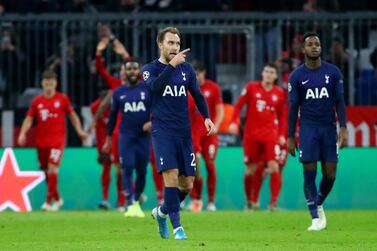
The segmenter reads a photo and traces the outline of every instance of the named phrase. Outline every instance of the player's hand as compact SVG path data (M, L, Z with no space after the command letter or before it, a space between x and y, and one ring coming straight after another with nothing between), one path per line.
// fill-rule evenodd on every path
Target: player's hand
M143 131L145 132L149 132L150 133L152 129L152 123L153 122L149 121L145 123L144 123L143 127Z
M207 130L207 136L214 135L217 133L217 129L213 122L210 120L212 119L206 118L204 122L205 126Z
M186 48L188 49L183 50L177 54L170 60L169 65L170 63L173 67L177 67L176 66L181 64L185 62L187 54L190 50L190 48Z
M86 133L90 135L91 134L93 133L96 126L96 123L94 122L93 121L87 130Z
M295 153L296 149L298 149L296 142L294 138L290 138L289 136L287 143L287 147L289 155L290 153L294 158L296 155Z
M342 148L346 146L348 141L348 132L346 128L342 127L341 127L339 132L338 139L338 144L339 148Z
M283 136L279 136L278 141L278 142L280 146L284 146L286 143L286 138Z
M23 146L25 145L26 141L26 136L24 134L20 134L17 141L18 145Z
M106 48L107 47L109 42L109 38L107 37L103 37L97 45L96 51L97 49L97 54L101 54Z
M111 138L109 137L107 137L104 146L103 144L101 151L102 149L102 152L107 154L110 153L111 145Z
M83 145L87 145L86 144L89 137L88 133L83 130L81 130L78 132L78 136L81 138Z
M229 129L228 129L230 134L236 135L238 132L238 125L236 123L232 123L229 125Z

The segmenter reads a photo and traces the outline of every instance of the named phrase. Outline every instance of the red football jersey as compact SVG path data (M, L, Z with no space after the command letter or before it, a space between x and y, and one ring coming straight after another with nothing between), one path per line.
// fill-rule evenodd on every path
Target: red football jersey
M205 82L200 86L201 91L205 98L207 102L211 120L215 123L216 117L216 106L220 104L222 104L222 95L221 90L218 84L210 80L206 79L205 78Z
M253 139L266 140L277 140L277 137L281 135L285 135L286 126L285 123L286 119L284 118L285 114L286 98L283 90L275 84L272 89L268 91L263 88L261 81L256 81L247 83L238 100L235 107L232 121L236 121L242 108L246 103L247 107L247 112L244 133L244 137L252 137Z
M99 119L96 124L96 134L97 144L103 144L103 143L105 140L107 133L107 124L109 117L110 112L110 108L108 107L103 114ZM98 110L103 99L99 98L92 102L90 106L92 114L94 115Z
M57 147L65 144L66 131L65 114L73 113L73 109L68 98L65 94L56 91L55 95L50 98L40 95L34 98L30 107L27 113L27 115L33 118L37 117L36 142L36 147Z

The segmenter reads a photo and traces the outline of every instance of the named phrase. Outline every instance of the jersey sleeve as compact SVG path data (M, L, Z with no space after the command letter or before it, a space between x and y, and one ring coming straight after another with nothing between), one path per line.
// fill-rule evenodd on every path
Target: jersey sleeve
M64 102L64 112L68 114L69 114L74 111L74 110L69 99L66 95L63 96Z
M208 106L206 101L200 90L199 84L198 84L195 71L194 70L190 64L189 76L189 80L188 87L190 93L194 99L197 107L203 118L205 118L205 119L210 117L209 115Z
M334 73L335 81L334 79L335 87L335 96L338 98L344 94L344 80L343 75L337 66L336 68L335 66Z
M299 84L297 79L297 75L296 72L294 72L290 75L288 85L288 91L289 101L295 103L299 103Z
M214 101L216 102L214 102L216 105L221 104L223 103L222 99L222 95L220 87L219 88L218 84L216 84L214 90L215 95L214 97Z
M112 96L111 100L110 113L108 123L108 128L107 133L110 137L112 135L116 125L117 120L117 116L119 107L119 103L117 97L117 91L115 91Z
M239 119L240 113L243 107L249 100L251 93L251 85L249 84L247 84L242 91L240 96L237 101L234 107L232 119L232 123L237 123L235 122Z
M103 63L103 61L102 57L98 56L96 56L96 69L98 73L110 89L114 89L118 87L118 85L114 85L118 82L118 79L111 75L107 70Z
M33 99L33 100L30 107L29 108L26 115L31 117L34 118L36 116L37 112L37 104L36 99Z
M161 73L162 74L157 74L152 64L148 64L142 67L142 69L143 79L145 83L152 92L158 92L162 91L168 82L173 73L175 69L172 65L168 64L165 68Z

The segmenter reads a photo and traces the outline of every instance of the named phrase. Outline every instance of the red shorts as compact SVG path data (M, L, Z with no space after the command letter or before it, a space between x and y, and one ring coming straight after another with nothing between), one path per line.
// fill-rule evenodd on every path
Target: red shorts
M120 163L119 158L119 150L118 145L119 133L115 131L112 137L111 153L111 157L112 163L117 164L119 164Z
M63 153L64 149L64 145L63 145L59 147L38 147L37 150L39 164L41 169L46 169L48 166L48 164L52 164L58 167L59 167Z
M277 161L279 160L280 152L280 148L276 141L273 141L249 139L245 140L245 138L243 142L244 156L244 163L247 164L261 162L265 162L274 160Z
M216 135L212 135L214 136L204 136L200 138L200 151L205 161L214 161L216 157L218 149L218 136Z

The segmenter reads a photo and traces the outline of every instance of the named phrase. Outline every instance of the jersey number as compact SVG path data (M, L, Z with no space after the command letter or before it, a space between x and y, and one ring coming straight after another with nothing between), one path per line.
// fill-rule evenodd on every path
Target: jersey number
M195 155L196 154L192 153L189 155L192 156L191 166L194 166L195 168L196 164L196 160L195 162L196 158L195 160Z

